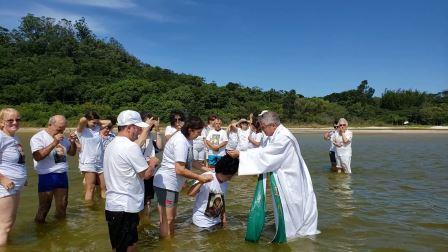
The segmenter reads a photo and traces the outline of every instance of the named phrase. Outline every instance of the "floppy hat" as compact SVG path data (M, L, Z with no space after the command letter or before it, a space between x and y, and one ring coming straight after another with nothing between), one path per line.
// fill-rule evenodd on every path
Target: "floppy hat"
M247 120L244 118L240 119L237 123L238 124L245 123L249 123L248 120Z
M143 122L139 113L135 111L131 110L127 110L120 112L120 113L117 118L117 126L124 126L131 125L135 125L139 127L144 128L149 127L149 125L147 123Z

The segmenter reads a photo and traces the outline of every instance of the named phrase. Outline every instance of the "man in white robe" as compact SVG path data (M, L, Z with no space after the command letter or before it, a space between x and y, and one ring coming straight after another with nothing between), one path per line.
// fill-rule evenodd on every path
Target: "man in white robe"
M229 154L234 157L239 157L240 161L238 175L254 175L272 172L276 182L281 200L285 227L286 236L288 240L295 237L318 234L317 225L318 214L316 200L309 172L301 154L299 145L296 139L288 129L281 124L278 115L274 112L269 111L262 114L259 118L263 131L268 138L263 143L261 148L256 148L245 151L229 151ZM275 219L278 230L279 216L275 210Z

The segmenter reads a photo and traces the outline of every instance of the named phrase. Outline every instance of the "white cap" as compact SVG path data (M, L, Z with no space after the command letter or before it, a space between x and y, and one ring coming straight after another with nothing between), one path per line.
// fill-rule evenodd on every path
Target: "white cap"
M127 110L120 112L120 113L117 118L117 126L124 126L131 125L135 125L139 127L144 128L149 127L149 125L147 123L143 122L139 113L135 111L131 110Z
M261 116L267 112L268 112L268 110L264 110L257 116Z

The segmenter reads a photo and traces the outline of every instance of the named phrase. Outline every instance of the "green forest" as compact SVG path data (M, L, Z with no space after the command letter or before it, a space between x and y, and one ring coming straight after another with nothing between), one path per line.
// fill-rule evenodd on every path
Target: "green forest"
M149 111L161 117L162 121L167 122L170 111L174 109L182 110L191 115L197 115L205 119L210 113L215 113L221 117L225 123L233 119L247 116L265 109L276 111L280 114L282 121L290 125L330 125L335 118L344 117L353 125L364 126L401 125L406 121L415 125L448 125L448 90L441 90L437 95L415 90L382 90L381 96L374 96L376 91L367 80L360 80L359 85L350 90L321 97L307 98L300 94L300 86L295 90L265 90L255 87L248 87L241 83L228 83L222 86L215 83L207 83L203 77L179 73L141 62L137 57L129 54L116 39L100 39L92 32L84 19L73 22L65 19L58 20L48 17L37 17L29 14L22 18L19 27L9 30L0 25L0 107L14 107L21 113L23 126L44 126L51 114L64 114L73 125L86 110L93 109L105 118L114 118L122 109L132 109L140 111Z

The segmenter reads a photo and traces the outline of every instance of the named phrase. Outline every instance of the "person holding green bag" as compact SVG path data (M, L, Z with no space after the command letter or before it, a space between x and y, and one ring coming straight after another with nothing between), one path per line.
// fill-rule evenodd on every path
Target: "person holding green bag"
M277 113L270 111L263 111L258 118L262 129L267 138L259 148L250 149L246 151L228 151L228 154L234 158L239 157L240 162L239 164L238 175L255 175L260 174L249 217L246 238L249 241L258 241L264 225L264 221L266 182L266 178L269 177L271 190L273 194L273 202L276 226L276 233L273 243L282 243L296 237L301 237L318 234L317 225L318 215L316 199L310 175L305 162L301 154L299 145L297 140L289 130L281 124Z

